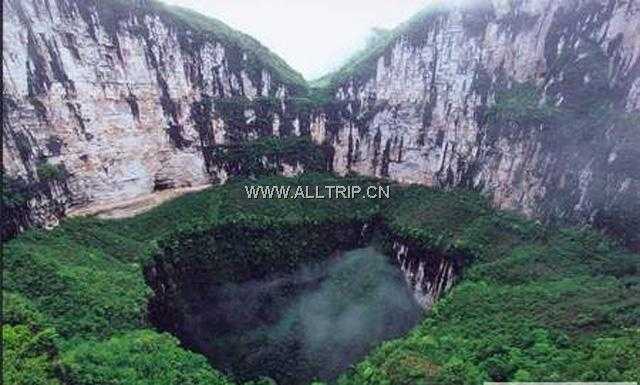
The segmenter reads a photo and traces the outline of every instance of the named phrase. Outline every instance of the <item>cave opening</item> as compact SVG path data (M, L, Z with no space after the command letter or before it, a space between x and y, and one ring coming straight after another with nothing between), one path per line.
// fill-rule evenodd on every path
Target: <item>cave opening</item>
M281 385L308 384L314 380L331 381L361 359L372 349L384 341L401 336L415 326L421 318L423 311L405 280L402 271L376 247L368 246L344 252L335 252L323 260L304 263L293 269L274 272L258 278L234 282L207 281L196 277L178 282L155 283L156 299L150 310L150 319L157 328L175 334L185 347L205 355L213 366L239 381L260 380ZM166 295L157 295L163 289Z

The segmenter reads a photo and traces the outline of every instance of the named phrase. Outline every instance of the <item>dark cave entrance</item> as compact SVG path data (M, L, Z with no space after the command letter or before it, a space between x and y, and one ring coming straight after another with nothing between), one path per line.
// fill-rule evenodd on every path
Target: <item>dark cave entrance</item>
M387 257L372 246L335 254L323 261L304 264L290 270L240 282L207 284L198 279L188 282L155 282L156 297L150 306L150 320L158 328L178 336L184 346L205 355L213 366L240 382L266 377L274 380L280 385L306 384L314 380L331 381L383 341L400 336L416 325L422 316L422 311L406 284L401 271ZM166 294L158 296L159 290Z

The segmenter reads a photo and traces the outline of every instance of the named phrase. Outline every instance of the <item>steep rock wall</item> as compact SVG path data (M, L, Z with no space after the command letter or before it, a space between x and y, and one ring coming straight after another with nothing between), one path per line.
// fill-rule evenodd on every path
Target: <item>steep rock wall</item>
M398 34L381 52L363 60L353 73L344 75L334 88L333 99L322 112L312 119L311 132L316 142L330 142L335 148L334 169L343 173L350 171L385 177L404 182L446 187L461 185L480 189L489 194L499 207L518 210L528 215L575 224L589 222L622 236L635 247L640 247L640 87L640 3L631 1L601 0L497 0L475 2L471 5L434 7L398 30Z
M463 267L463 260L461 256L457 258L450 256L439 255L435 253L424 250L419 247L401 239L397 239L393 242L392 249L393 258L400 268L404 276L406 282L420 306L425 309L430 309L435 303L438 298L451 288L460 274Z
M116 0L100 1L62 0L3 0L3 173L19 186L25 202L13 211L13 222L2 229L4 236L31 223L51 224L68 209L116 202L146 194L156 189L206 184L227 177L211 162L211 146L264 135L300 132L300 125L290 100L300 89L301 77L287 68L275 68L254 50L267 50L251 41L247 50L242 44L248 37L226 37L224 28L220 33L208 31L209 22L184 10L174 11L152 1L125 2ZM39 194L30 194L38 186ZM54 169L54 174L40 171ZM277 58L267 57L280 65ZM199 22L206 27L195 28Z
M166 9L153 1L3 0L3 171L27 196L12 212L12 219L2 235L30 225L52 223L70 209L117 202L164 188L197 185L226 179L228 173L213 160L211 147L269 135L311 135L316 142L332 146L333 169L342 173L353 171L407 182L446 187L460 185L484 190L500 207L514 209L536 217L571 223L592 223L624 238L632 245L640 248L640 30L640 5L635 1L610 0L478 0L469 5L434 6L397 30L388 44L361 62L351 74L334 77L329 102L319 106L308 99L305 83L277 59L265 60L259 43L241 44L249 37L229 38L227 29L218 34L202 16Z

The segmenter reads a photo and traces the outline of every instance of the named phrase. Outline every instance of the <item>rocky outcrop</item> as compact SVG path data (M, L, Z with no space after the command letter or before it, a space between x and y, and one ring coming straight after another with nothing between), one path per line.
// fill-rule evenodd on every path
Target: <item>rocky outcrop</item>
M301 91L302 78L255 41L217 22L182 9L168 7L152 1L20 0L3 0L3 173L20 182L22 195L26 202L12 212L16 219L2 231L4 236L31 223L53 223L66 209L118 202L165 188L203 185L227 177L211 162L211 146L263 135L282 134L299 129L297 112L289 107L291 98ZM40 166L61 168L65 177L47 189L47 194L29 194L33 187L47 182L37 171Z
M640 246L640 3L631 1L601 0L495 0L477 1L471 5L433 7L398 29L386 46L374 50L349 72L337 74L334 84L334 99L323 112L313 119L311 131L316 141L327 141L335 147L334 169L344 173L351 171L390 178L398 181L436 186L466 186L483 190L502 208L514 209L531 216L571 223L592 223L624 237L635 247Z
M393 259L400 268L404 276L406 282L418 304L425 309L430 309L435 303L437 299L452 287L458 277L461 273L463 266L463 258L443 255L428 251L405 240L397 239L393 241L391 252Z
M623 0L479 0L431 7L393 32L385 42L329 78L329 86L318 93L329 96L319 103L302 78L256 42L214 20L148 0L26 0L3 0L3 171L24 191L37 184L38 194L26 194L10 226L14 230L32 223L50 223L69 209L109 204L170 187L195 186L224 180L235 165L218 166L212 147L264 136L310 135L318 143L326 145L333 160L329 168L341 173L352 171L438 187L465 186L485 191L499 207L517 210L530 216L567 223L591 223L626 239L631 246L640 246L640 3ZM57 166L56 177L37 169ZM299 163L277 169L300 170Z

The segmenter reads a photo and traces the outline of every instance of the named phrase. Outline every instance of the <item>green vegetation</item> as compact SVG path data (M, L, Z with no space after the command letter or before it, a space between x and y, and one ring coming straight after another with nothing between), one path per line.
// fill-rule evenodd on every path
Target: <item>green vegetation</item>
M219 372L212 370L204 357L180 348L176 338L166 334L160 334L146 329L110 338L104 342L89 341L83 342L64 353L61 362L64 380L68 384L121 384L144 385L168 384L177 385L232 385Z
M54 373L55 360L57 356L55 341L56 337L55 330L51 328L47 328L40 330L34 330L24 325L9 325L3 324L2 334L3 344L3 384L32 384L53 385L60 384Z
M355 205L347 201L337 202L318 200L305 202L298 200L246 200L242 182L220 187L203 193L182 197L136 218L115 221L84 218L65 220L62 225L49 232L41 230L31 230L4 245L3 290L19 293L26 298L42 313L47 325L52 326L70 346L78 339L103 339L148 326L144 316L151 291L145 283L142 268L145 263L150 261L160 244L167 248L172 241L203 232L224 231L229 237L225 250L232 250L234 245L243 244L251 233L250 227L261 229L272 228L275 237L278 223L297 231L296 237L304 237L308 224L315 223L328 229L331 224L344 219L344 213L351 211L355 220L365 221L378 211L373 201L357 201ZM273 178L254 182L268 185L293 183L310 184L339 184L348 182L322 175L310 175L297 179ZM326 237L321 230L314 234L318 257L329 249L319 247ZM280 248L292 246L290 239L283 235L277 241ZM250 257L250 251L238 249L235 254ZM302 243L294 256L301 256L304 250ZM261 255L268 255L275 250L264 245L267 249ZM5 318L12 308L5 305ZM245 233L232 231L246 229ZM348 236L347 232L335 236Z
M364 178L343 179L321 174L303 174L297 178L267 177L254 181L239 181L216 189L209 195L219 203L214 212L210 210L202 217L194 217L182 223L155 243L158 247L147 255L152 259L145 262L159 266L170 265L172 272L178 277L158 277L153 279L168 279L176 290L190 290L189 284L195 279L181 282L180 276L193 278L193 274L203 275L208 282L218 280L225 282L259 278L268 273L294 269L304 262L323 259L337 248L351 248L360 246L360 235L363 225L372 221L379 211L379 202L371 200L361 200L247 199L244 186L311 186L359 184L364 186L372 182Z
M464 257L468 263L460 283L428 313L424 321L406 337L385 343L355 368L339 379L339 384L419 384L433 382L470 384L480 380L640 380L637 364L640 360L640 257L625 250L600 235L587 230L548 228L506 212L495 211L478 194L467 191L436 191L423 187L393 186L391 200L246 200L245 184L281 185L377 184L365 178L339 178L319 173L292 178L272 177L251 181L240 181L176 199L138 217L116 220L89 218L68 219L52 231L31 230L4 244L3 294L4 384L186 383L226 384L225 380L199 356L182 349L174 338L147 330L151 326L145 316L152 292L145 280L153 266L188 266L196 261L220 268L226 280L245 268L264 270L295 265L309 256L321 258L335 244L346 244L355 238L354 230L364 223L380 223L389 240L402 240L431 253ZM221 254L220 265L210 265ZM213 251L201 254L204 247Z
M284 138L270 136L259 139L232 144L214 146L212 153L213 163L230 174L245 177L275 175L282 172L283 163L292 167L302 166L304 170L317 172L326 170L329 161L322 147L315 144L309 138L292 136Z
M435 247L452 255L472 255L475 261L465 272L463 280L444 298L439 301L422 324L406 337L383 344L353 371L338 380L339 385L365 384L473 384L490 381L638 381L640 377L640 256L625 251L600 235L587 230L546 228L508 213L491 210L474 194L466 192L443 193L415 187L399 193L397 202L385 212L393 229L406 237L416 238L427 247Z
M61 181L65 179L67 176L65 169L60 165L55 165L45 162L37 166L36 170L39 180L43 182Z
M522 127L528 127L545 123L549 123L553 118L556 118L559 112L552 106L540 102L541 98L535 86L529 83L519 83L515 82L512 87L498 91L495 96L495 103L488 110L486 116L490 124L505 123L514 123Z
M28 198L28 194L26 194L25 188L19 179L12 177L8 175L3 170L1 171L2 177L2 200L3 212L6 209L10 209L18 207L25 203Z
M54 329L44 325L44 318L27 299L18 294L3 291L2 339L3 343L3 384L29 384L56 385L60 384L54 373L55 362L57 358L56 341L58 337Z
M386 225L391 229L392 233L403 238L410 239L424 248L447 254L462 253L470 257L476 255L486 242L489 235L488 217L493 212L485 199L475 192L464 190L454 190L446 192L426 189L418 186L411 186L396 193L393 199L383 213Z
M21 177L15 178L10 176L2 169L0 172L2 175L2 181L1 208L3 215L2 221L0 225L0 238L6 239L17 234L22 226L28 222L28 201L33 196L34 192L26 182Z
M459 283L426 315L424 321L407 336L385 343L337 381L342 385L371 384L473 384L488 380L552 381L569 380L610 381L640 381L640 256L587 229L550 228L507 212L496 211L477 193L463 190L439 191L417 186L395 187L390 201L350 200L247 200L243 192L246 185L285 185L368 184L376 181L314 174L288 179L272 176L281 171L282 163L303 165L305 170L325 170L324 149L302 138L246 140L245 108L256 110L255 128L270 129L277 100L230 98L214 102L227 123L239 126L237 143L212 148L213 163L235 175L262 179L242 180L175 200L134 218L111 221L92 218L68 219L52 231L31 230L4 244L3 297L3 384L231 384L199 355L188 351L172 336L151 331L147 317L155 283L170 284L163 296L177 298L176 290L188 290L193 272L225 281L242 280L323 258L337 247L354 247L364 224L376 224L387 248L396 240L410 244L426 256L434 254L465 259L465 269ZM550 75L564 70L561 82L552 83L547 95L563 95L563 104L558 108L543 102L532 84L518 84L496 91L494 102L481 117L497 127L504 123L527 127L534 125L569 127L573 130L559 129L544 139L562 142L560 135L570 135L578 142L594 139L595 126L628 126L623 135L637 135L637 117L623 114L615 108L616 90L610 89L608 62L598 46L585 56L577 50L555 58L556 46L546 44ZM419 47L435 26L439 8L428 9L392 31L382 31L339 70L309 85L283 61L252 38L221 23L188 10L153 1L151 9L180 29L189 29L188 43L196 45L211 37L226 45L231 70L246 68L253 77L263 66L273 71L275 80L292 87L298 97L285 100L293 113L305 113L330 100L337 87L350 79L361 81L374 75L379 58L388 62L391 49L400 39ZM2 208L22 208L34 193L26 182L3 175ZM141 11L130 1L110 0L96 8L107 29L116 29L124 12ZM625 173L636 171L638 149L622 145L613 164ZM43 162L35 171L42 184L64 180L65 170ZM636 204L625 217L600 218L632 229L638 222ZM79 10L93 29L92 0ZM340 102L325 105L329 115L339 115ZM182 304L177 303L171 312L179 318ZM467 27L480 31L483 23Z
M228 141L235 143L249 140L250 133L255 134L260 134L265 136L273 134L272 129L275 116L278 113L283 114L279 107L281 100L275 97L259 97L252 100L245 97L233 97L217 100L215 103L216 112L223 118L228 127L228 131L226 135ZM245 114L249 109L255 114L249 122Z

